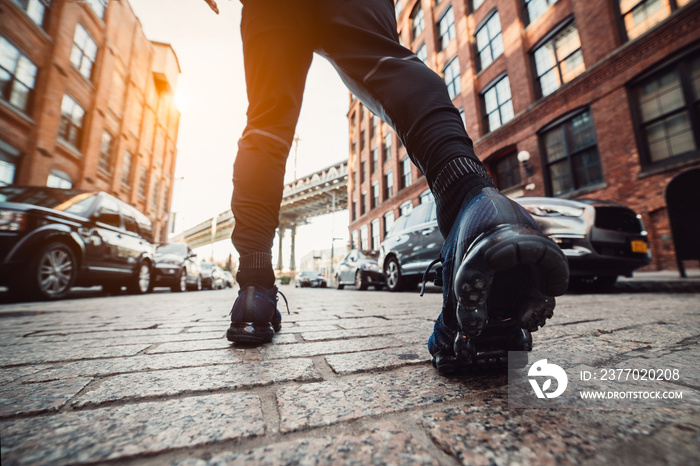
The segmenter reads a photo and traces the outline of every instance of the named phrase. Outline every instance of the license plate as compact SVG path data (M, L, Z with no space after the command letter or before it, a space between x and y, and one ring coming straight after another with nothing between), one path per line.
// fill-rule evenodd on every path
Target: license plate
M632 241L631 242L631 249L633 253L647 253L648 251L648 245L645 241L639 240L634 240Z

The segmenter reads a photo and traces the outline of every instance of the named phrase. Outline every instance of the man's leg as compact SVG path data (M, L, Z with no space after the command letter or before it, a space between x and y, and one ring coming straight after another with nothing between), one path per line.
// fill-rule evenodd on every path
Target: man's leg
M509 350L529 350L531 346L529 331L536 330L551 314L554 304L553 296L561 294L566 290L569 275L566 259L558 246L544 236L531 216L518 205L500 194L475 154L458 111L454 108L443 81L414 55L398 43L392 2L385 0L326 0L321 8L320 52L332 62L347 85L362 102L391 125L404 143L411 158L425 175L436 199L439 227L446 239L442 254L443 264L443 307L428 345L434 362L441 372L449 373L474 364L485 354L503 356Z
M262 343L270 340L280 325L280 317L276 307L275 279L271 261L271 251L277 226L287 157L291 146L300 109L306 77L313 55L312 35L305 26L302 12L290 2L275 0L247 1L243 8L241 28L248 99L247 125L238 145L239 149L234 165L233 180L232 211L236 222L231 240L241 257L237 277L241 290L232 310L232 324L227 334L229 340L239 343Z

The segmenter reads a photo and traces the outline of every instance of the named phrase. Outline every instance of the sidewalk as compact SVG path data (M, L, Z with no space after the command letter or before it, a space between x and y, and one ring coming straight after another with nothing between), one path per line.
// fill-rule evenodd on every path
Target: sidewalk
M681 277L678 271L663 271L635 272L632 278L619 277L616 286L617 290L623 292L649 292L696 293L700 293L700 272L697 270L687 270L687 278Z
M621 293L559 297L555 317L534 336L536 349L555 352L590 368L620 367L652 361L678 370L683 377L671 386L684 392L683 400L661 409L634 407L611 411L588 409L508 409L506 376L501 374L479 374L461 378L442 378L431 366L425 343L440 306L441 294L434 289L421 299L415 293L295 288L283 285L292 313L283 317L283 329L270 345L253 349L232 348L224 338L230 305L236 295L232 290L75 299L51 303L21 303L0 305L0 431L3 465L89 463L202 465L217 464L535 464L697 464L700 460L700 374L698 367L700 332L699 294Z

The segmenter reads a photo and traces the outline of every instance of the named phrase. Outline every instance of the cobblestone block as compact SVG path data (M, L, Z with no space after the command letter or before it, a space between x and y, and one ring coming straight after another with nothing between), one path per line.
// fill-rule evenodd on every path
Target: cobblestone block
M108 402L177 395L187 393L259 386L288 381L312 381L321 380L310 359L297 359L289 361L258 362L145 372L112 376L104 381L94 390L87 393L73 404L78 407L99 405Z
M11 367L4 369L0 369L0 386L6 385L16 380L26 376L40 372L53 366L47 365L39 365L35 366L19 366Z
M175 462L173 466L196 466L234 464L274 465L327 464L384 465L388 464L405 465L439 465L438 461L406 430L393 424L379 424L373 429L355 434L345 434L315 438L306 438L295 441L284 442L238 453L225 453L216 455L209 459L200 459L192 458Z
M376 327L366 327L354 329L345 329L341 330L337 329L323 332L302 332L301 334L304 340L309 341L331 340L357 337L361 337L381 335L388 335L400 333L412 333L422 331L425 326L418 322L410 321L405 324L396 324L392 322L390 325L384 325Z
M216 339L198 340L163 343L154 348L149 349L146 353L151 354L179 352L187 352L205 350L210 350L225 349L230 347L231 343L223 337Z
M337 374L347 374L375 370L384 370L397 367L431 361L431 357L425 345L413 345L408 347L390 348L379 350L347 354L331 355L325 357L326 361Z
M281 389L278 393L278 405L281 418L280 431L286 432L337 423L369 416L379 415L431 404L457 398L469 392L469 388L455 381L447 380L437 375L433 367L415 369L407 372L358 377L350 379L317 383Z
M33 414L56 411L62 407L88 384L93 379L87 378L79 378L77 379L69 379L43 383L29 384L10 384L0 388L0 417L7 417L22 414Z
M28 364L35 364L90 359L131 356L135 355L149 347L149 345L132 345L86 348L81 346L77 347L73 346L63 347L63 345L55 345L39 346L32 345L25 347L20 347L15 349L11 352L2 352L0 355L0 367Z
M85 376L93 377L113 375L123 373L191 367L220 364L228 364L242 362L242 350L225 349L223 350L201 351L185 353L169 353L149 355L140 355L129 358L121 359L115 358L67 363L62 364L28 376L23 379L24 382L34 382L65 379L64 378Z
M123 459L139 455L149 455L179 448L196 446L222 441L262 435L266 429L263 419L260 399L256 396L240 393L192 397L169 401L141 403L117 407L67 413L45 417L0 423L3 465L44 464L60 465ZM48 440L52 448L45 447Z
M277 359L291 357L307 357L328 354L347 353L399 346L401 343L382 337L371 337L348 340L342 340L323 342L301 343L277 346L275 345L265 347L261 349L261 354L264 358L271 359Z

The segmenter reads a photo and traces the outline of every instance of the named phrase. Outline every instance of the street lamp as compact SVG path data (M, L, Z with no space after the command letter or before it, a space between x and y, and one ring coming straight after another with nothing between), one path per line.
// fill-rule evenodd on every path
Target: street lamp
M522 150L517 155L517 159L523 167L526 177L526 182L528 182L525 187L525 190L534 190L536 184L532 183L529 183L530 178L533 176L534 172L532 165L530 163L530 159L531 157L528 151Z

